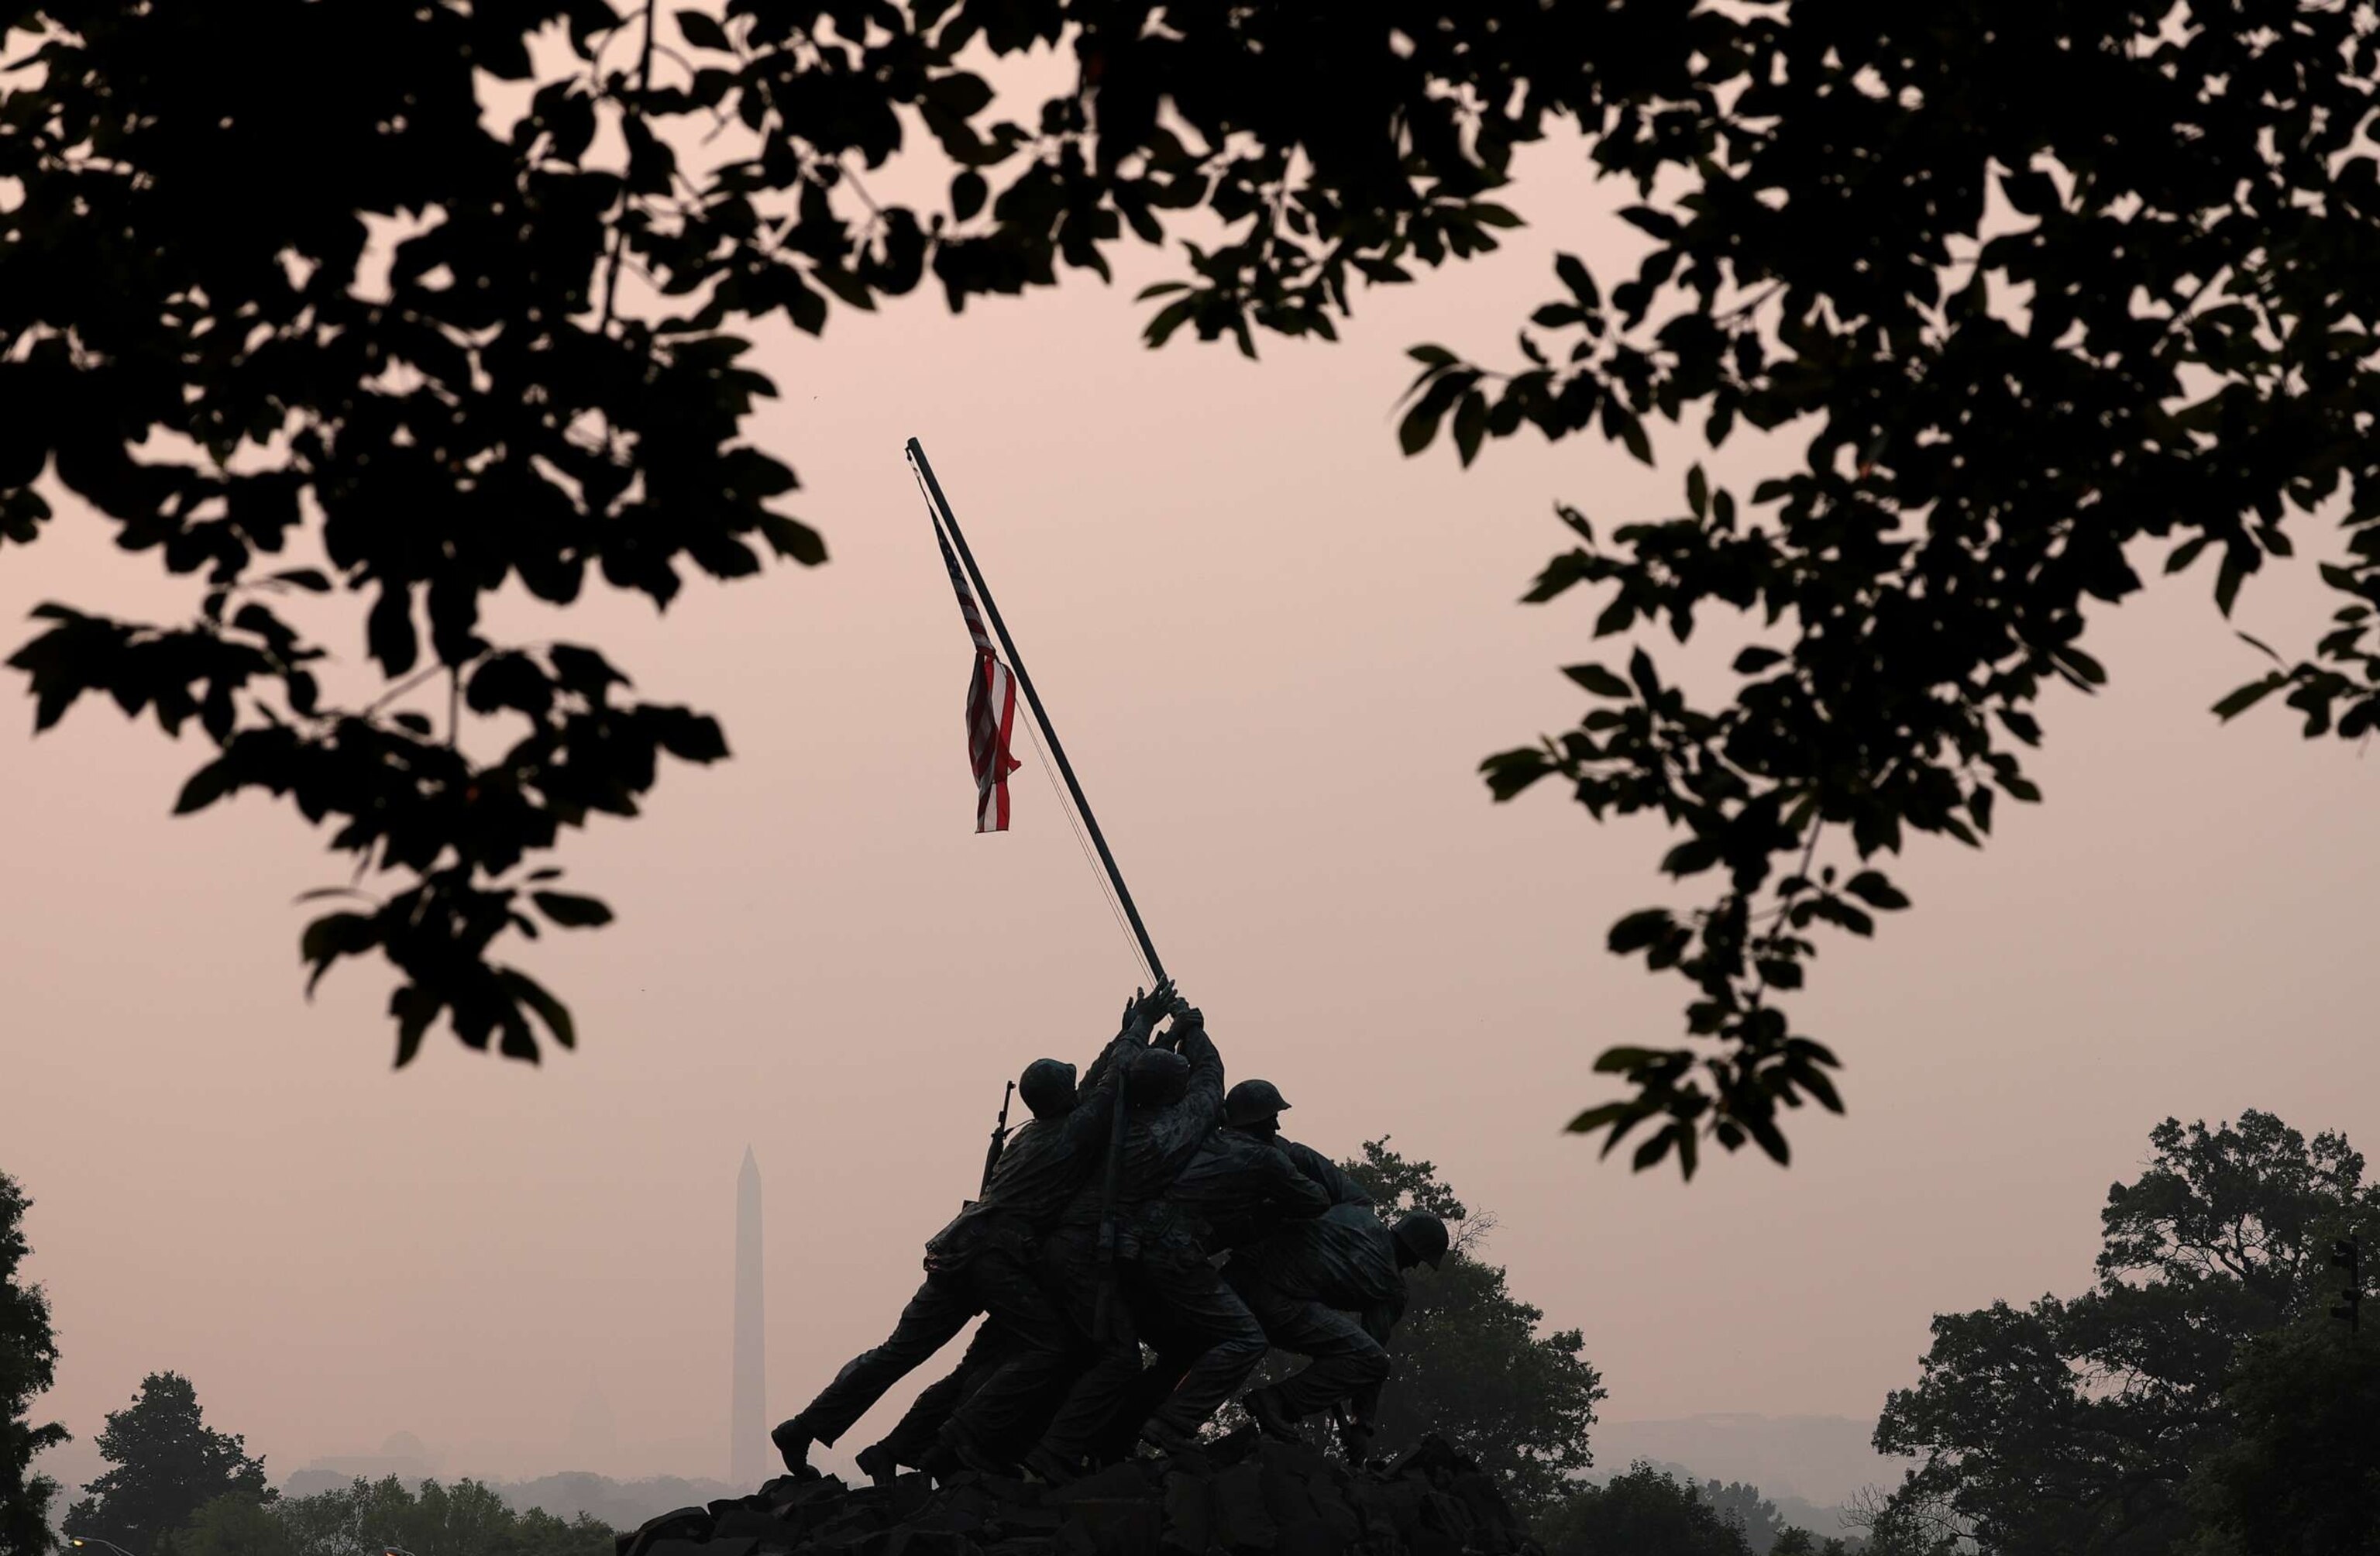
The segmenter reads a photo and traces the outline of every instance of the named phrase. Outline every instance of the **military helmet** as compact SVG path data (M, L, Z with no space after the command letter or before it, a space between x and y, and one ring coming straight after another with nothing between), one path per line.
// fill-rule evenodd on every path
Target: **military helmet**
M1248 1079L1236 1083L1227 1093L1224 1105L1226 1122L1232 1125L1243 1127L1266 1121L1292 1107L1273 1084L1264 1079Z
M1135 1107L1172 1105L1184 1096L1190 1073L1189 1062L1171 1049L1151 1048L1135 1054L1126 1077L1128 1104Z
M1041 1058L1027 1066L1020 1078L1017 1090L1030 1111L1037 1118L1054 1116L1070 1111L1076 1102L1076 1070L1072 1064L1050 1058Z
M1393 1230L1393 1236L1400 1248L1417 1261L1428 1264L1434 1270L1438 1270L1450 1249L1451 1239L1444 1222L1435 1214L1423 1210L1415 1210L1407 1213L1399 1220Z

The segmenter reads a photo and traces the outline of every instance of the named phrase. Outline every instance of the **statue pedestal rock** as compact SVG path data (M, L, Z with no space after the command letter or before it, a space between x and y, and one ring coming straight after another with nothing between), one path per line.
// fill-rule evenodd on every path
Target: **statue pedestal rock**
M1536 1550L1492 1477L1437 1438L1427 1438L1388 1467L1354 1471L1307 1445L1260 1441L1245 1428L1197 1455L1127 1461L1061 1488L965 1472L936 1488L924 1476L904 1476L888 1486L848 1489L836 1477L775 1479L750 1497L672 1513L619 1539L619 1556L1517 1556Z

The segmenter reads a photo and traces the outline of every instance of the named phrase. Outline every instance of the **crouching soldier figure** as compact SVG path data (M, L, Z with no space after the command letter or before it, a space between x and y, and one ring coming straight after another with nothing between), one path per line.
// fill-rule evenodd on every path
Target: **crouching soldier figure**
M1219 1257L1260 1241L1287 1222L1318 1216L1337 1203L1370 1204L1369 1196L1319 1154L1278 1139L1278 1114L1290 1106L1269 1081L1251 1078L1233 1085L1224 1098L1224 1126L1209 1134L1167 1191L1172 1230L1194 1238L1200 1280L1229 1295L1232 1287L1212 1270ZM1099 1438L1094 1459L1123 1458L1211 1342L1211 1337L1153 1312L1143 1315L1141 1340L1156 1347L1156 1362L1143 1371ZM1230 1306L1244 1312L1245 1306L1233 1295Z
M1391 1369L1387 1345L1406 1304L1405 1271L1420 1262L1437 1270L1451 1246L1447 1230L1439 1217L1425 1211L1408 1212L1390 1228L1365 1203L1342 1203L1315 1219L1290 1222L1269 1238L1234 1255L1225 1271L1274 1346L1308 1357L1306 1365L1281 1383L1250 1391L1242 1403L1266 1436L1296 1440L1298 1420L1344 1405L1341 1432L1349 1457L1360 1462L1377 1425L1380 1391Z

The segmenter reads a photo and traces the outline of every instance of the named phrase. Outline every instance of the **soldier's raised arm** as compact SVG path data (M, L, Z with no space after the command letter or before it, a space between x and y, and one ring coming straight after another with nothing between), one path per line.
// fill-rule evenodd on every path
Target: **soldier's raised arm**
M1218 1127L1222 1118L1225 1072L1220 1053L1205 1029L1202 1013L1193 1006L1179 1006L1167 1039L1191 1067L1183 1100L1174 1112L1175 1121L1184 1131L1202 1137Z
M1171 979L1160 979L1155 988L1145 994L1136 991L1126 1003L1117 1036L1110 1040L1086 1072L1084 1085L1086 1090L1103 1084L1108 1072L1123 1054L1148 1044L1154 1026L1178 1000Z
M1148 1046L1153 1024L1177 999L1171 979L1160 979L1156 988L1146 994L1137 993L1127 1001L1118 1034L1109 1041L1087 1069L1078 1090L1079 1102L1062 1125L1070 1146L1095 1149L1106 1142L1113 1116L1116 1089L1111 1082L1111 1071Z

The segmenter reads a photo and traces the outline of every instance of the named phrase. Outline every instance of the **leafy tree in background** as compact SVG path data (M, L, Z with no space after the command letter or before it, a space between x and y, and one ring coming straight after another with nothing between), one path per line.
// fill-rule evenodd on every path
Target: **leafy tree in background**
M57 1488L51 1478L32 1473L32 1460L43 1449L67 1441L68 1433L57 1422L35 1425L30 1416L32 1402L52 1387L57 1353L52 1331L49 1306L42 1288L24 1282L19 1270L30 1250L22 1222L31 1202L13 1177L0 1172L0 1556L39 1556L54 1548L48 1512Z
M1938 1499L1916 1495L1905 1488L1890 1494L1873 1487L1864 1489L1843 1515L1846 1525L1858 1532L1860 1556L1978 1556L1971 1526Z
M170 1537L168 1544L174 1556L305 1556L305 1550L287 1513L300 1503L313 1499L284 1499L269 1504L246 1496L235 1495L216 1499L200 1507L188 1524Z
M2329 1342L2307 1336L2305 1325L2327 1321L2329 1239L2380 1231L2380 1188L2363 1184L2364 1161L2339 1134L2305 1137L2269 1114L2250 1110L2234 1124L2162 1123L2150 1134L2151 1160L2139 1179L2109 1189L2095 1286L2080 1295L1937 1317L1919 1382L1888 1397L1874 1437L1878 1452L1921 1458L1884 1513L1914 1550L1947 1528L1967 1532L1983 1550L2041 1556L2164 1556L2228 1508L2284 1512L2289 1500L2274 1492L2275 1456L2301 1441L2305 1414L2338 1419L2351 1411L2371 1373L2313 1387ZM2361 1466L2325 1470L2330 1484L2352 1484Z
M1838 1535L1828 1535L1822 1539L1803 1527L1790 1527L1778 1533L1778 1542L1768 1549L1768 1556L1850 1556L1850 1543Z
M566 1522L537 1508L515 1513L490 1487L466 1478L447 1487L432 1479L413 1489L394 1477L371 1484L358 1479L349 1487L264 1505L236 1496L209 1504L174 1542L176 1556L347 1556L395 1547L420 1556L613 1556L613 1531L584 1515Z
M2355 1334L2322 1312L2249 1343L2223 1395L2234 1420L2232 1441L2196 1465L2185 1497L2202 1531L2187 1548L2187 1556L2316 1556L2380 1550L2380 1350L2370 1336Z
M1745 1482L1722 1483L1714 1478L1704 1481L1699 1494L1718 1514L1721 1519L1742 1531L1752 1556L1769 1556L1785 1526L1774 1503L1762 1496L1758 1488Z
M1641 1461L1603 1486L1580 1485L1536 1520L1535 1534L1549 1556L1751 1556L1742 1527L1726 1520L1692 1485Z
M1394 1338L1395 1376L1382 1396L1379 1441L1404 1444L1434 1432L1499 1476L1514 1504L1526 1512L1549 1504L1592 1459L1589 1441L1597 1404L1605 1395L1599 1372L1583 1356L1584 1336L1575 1330L1539 1334L1543 1311L1511 1295L1504 1268L1485 1262L1479 1252L1494 1218L1472 1213L1439 1178L1434 1163L1404 1158L1383 1138L1364 1143L1361 1155L1342 1164L1372 1195L1384 1220L1414 1208L1432 1210L1457 1227L1452 1250L1438 1271L1415 1270L1409 1282L1410 1302Z
M262 1460L246 1455L243 1438L207 1428L191 1381L178 1373L151 1373L128 1408L109 1414L96 1442L111 1467L84 1488L88 1494L68 1510L67 1533L101 1537L138 1552L163 1551L169 1538L209 1503L227 1498L261 1504L274 1499L265 1478Z
M1789 1526L1779 1530L1775 1543L1769 1548L1769 1556L1847 1556L1851 1547L1841 1537L1820 1537L1800 1526Z
M609 918L546 873L561 830L636 809L662 757L718 760L724 735L698 711L641 701L594 647L492 638L481 607L501 588L566 605L594 578L666 605L690 570L729 579L825 549L783 506L792 471L743 439L752 399L774 392L735 332L781 314L799 330L934 280L952 305L1109 269L1118 244L1181 242L1184 278L1156 287L1148 339L1334 334L1356 287L1493 249L1516 147L1575 128L1598 171L1633 182L1647 255L1622 279L1565 256L1507 371L1426 346L1402 444L1592 432L1649 461L1655 417L1715 447L1749 427L1768 476L1742 497L1693 468L1680 515L1565 516L1577 539L1531 592L1598 591L1597 635L1689 630L1725 606L1769 630L1718 701L1689 696L1646 650L1569 672L1595 701L1577 728L1486 764L1500 797L1558 776L1596 816L1653 812L1683 833L1665 868L1716 880L1701 908L1632 913L1607 943L1690 984L1684 1045L1616 1047L1599 1061L1633 1090L1572 1123L1692 1173L1704 1138L1787 1158L1782 1109L1838 1105L1830 1054L1787 1016L1822 924L1862 934L1907 898L1873 862L1919 833L1982 842L2000 796L2026 802L2045 686L2096 687L2083 603L2128 598L2152 541L2170 572L2208 561L2218 607L2319 520L2337 527L2338 618L2216 710L2285 691L2311 734L2358 737L2380 723L2380 498L2370 486L2380 174L2367 137L2380 21L2332 0L2058 6L1387 0L1361 7L991 0L621 11L603 0L156 6L135 0L57 0L8 12L0 44L27 64L0 96L0 176L23 190L0 228L1 539L30 542L68 492L193 588L187 619L144 623L57 603L19 654L44 727L88 693L207 741L181 808L255 787L288 798L382 889L305 931L314 978L349 955L391 962L400 1062L443 1016L466 1043L527 1058L575 1030L555 997L494 955L501 936ZM1077 70L1044 101L999 98L972 64L1070 50ZM880 201L868 177L897 156L943 166L946 198Z

